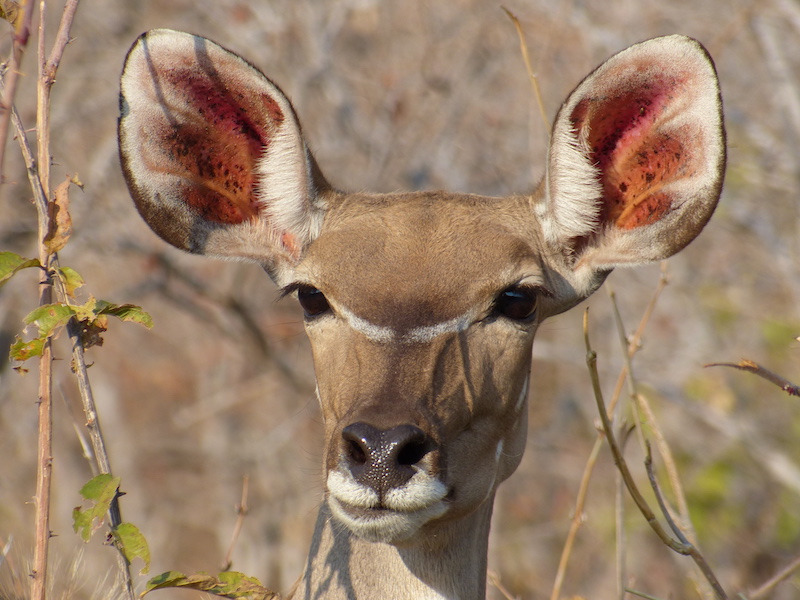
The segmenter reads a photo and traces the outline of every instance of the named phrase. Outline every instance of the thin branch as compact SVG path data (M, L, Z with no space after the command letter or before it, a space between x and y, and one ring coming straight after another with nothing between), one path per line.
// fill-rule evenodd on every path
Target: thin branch
M571 523L560 559L551 595L549 600L558 600L561 596L561 590L574 543L578 530L584 521L584 510L589 484L602 444L602 434L598 434L584 470L579 486Z
M79 0L67 0L62 15L54 44L44 68L44 75L46 76L48 85L52 85L55 81L57 71L67 44L71 41L70 34L71 27L79 4Z
M773 590L776 586L787 579L800 569L800 556L798 556L786 566L779 571L771 578L755 590L751 592L747 595L748 600L760 600L767 597Z
M696 545L696 537L690 516L684 491L672 453L656 417L645 396L639 393L638 384L633 374L632 360L633 352L639 346L642 328L637 329L635 336L628 337L621 316L614 292L609 290L611 300L619 337L623 352L625 367L624 371L628 372L628 387L637 424L637 437L645 455L650 456L650 443L645 436L645 424L649 429L650 433L656 442L656 446L665 466L670 484L677 501L679 514L683 525L688 531L688 537ZM649 319L655 307L655 302L668 283L667 261L661 261L661 275L657 288L647 307L642 322ZM672 515L662 497L660 502L665 518L669 523L673 523ZM706 587L703 591L704 597L708 597L712 592ZM705 580L701 578L696 582L700 586L704 586ZM684 533L678 537L684 540Z
M650 452L650 443L645 438L644 425L648 426L664 463L672 489L677 500L679 513L684 526L690 530L690 537L695 544L695 537L684 492L670 447L646 398L638 390L638 385L633 374L631 349L635 348L626 333L614 292L609 291L610 296L625 363L625 367L628 373L628 389L630 393L637 422L637 437L643 450L648 456ZM655 306L655 301L668 282L666 271L666 261L663 260L661 276L656 291L647 308L645 314L648 320ZM635 342L638 346L641 329L638 329ZM664 502L665 515L671 520L671 516Z
M630 588L626 588L625 591L630 594L637 596L646 600L662 600L657 597Z
M624 479L620 471L617 469L615 479L615 532L616 542L615 547L616 551L615 562L617 596L619 600L624 600L625 596L625 583L627 579L627 573L626 550L627 546L624 523L625 510L624 497ZM624 428L622 423L620 423L620 428L622 435L622 439L620 451L623 452L631 430L630 428Z
M715 367L719 366L732 368L749 372L754 374L772 383L780 388L785 392L792 396L800 396L800 386L792 383L786 379L767 369L752 360L747 359L743 359L738 363L714 363L703 365L706 367Z
M641 448L644 450L645 444L643 422L638 405L635 400L638 395L638 386L633 373L632 358L630 351L630 343L628 339L616 299L616 294L610 286L607 286L608 294L612 304L612 310L617 328L619 338L623 351L623 357L625 368L628 374L627 381L627 385L629 396L631 400L636 420L636 434Z
M545 130L549 138L551 126L545 110L544 103L538 84L538 79L532 68L527 44L521 24L517 17L507 8L501 7L507 14L514 24L519 38L521 52L539 109L539 113L544 125Z
M68 322L67 329L72 345L72 369L76 376L86 419L85 425L88 430L98 471L104 474L112 474L110 460L106 449L92 390L89 380L81 334L83 328L74 316ZM123 548L114 544L118 551L117 558L120 571L128 600L135 600L135 595L129 562L124 553ZM119 492L112 499L109 508L109 526L114 532L122 522L121 510L119 503ZM66 295L62 290L62 301L66 301Z
M680 516L682 524L687 536L696 545L696 536L690 515L685 493L678 472L675 460L670 448L646 397L640 394L635 398L648 424L658 452L662 459L678 508L677 512ZM648 455L650 450L648 441Z
M611 423L607 414L597 369L597 354L591 349L588 330L588 308L584 315L584 334L586 350L586 360L598 409L606 436L616 465L632 498L647 522L662 542L677 553L690 556L701 570L711 585L720 600L727 600L728 597L699 551L693 545L684 543L674 539L664 530L639 490L625 461L612 429Z
M502 583L500 579L499 574L495 571L490 569L487 572L488 579L490 584L496 588L501 594L505 600L519 600L519 597L515 597Z
M236 508L237 512L237 518L232 535L231 541L223 563L222 570L225 571L230 570L232 563L232 555L239 536L244 523L244 520L249 511L247 503L249 484L249 475L244 475L243 478L241 502Z
M579 487L573 512L573 516L560 559L550 598L550 600L558 600L561 596L561 590L565 576L567 567L578 531L584 521L584 509L590 480L601 448L603 444L603 432L600 428L586 464ZM635 332L631 337L627 351L632 359L641 347L640 341L662 292L669 282L667 267L667 261L661 261L661 273L658 283ZM613 414L621 394L622 388L626 380L628 372L627 366L623 366L618 377L612 397L608 407L608 415Z
M27 45L30 34L34 4L34 0L25 0L22 14L14 21L14 33L12 55L9 65L3 77L4 90L0 107L0 183L4 182L4 173L3 169L5 150L11 116L11 111L14 103L24 50Z
M650 444L648 440L646 450L645 465L646 471L653 491L662 514L673 533L682 544L691 544L682 531L675 523L671 516L671 513L667 507L659 486L654 472Z

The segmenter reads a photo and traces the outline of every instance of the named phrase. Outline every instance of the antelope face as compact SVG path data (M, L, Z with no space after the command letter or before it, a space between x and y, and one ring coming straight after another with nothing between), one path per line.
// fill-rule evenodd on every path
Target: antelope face
M298 266L288 290L296 291L304 311L316 367L318 393L325 422L325 462L328 499L332 512L354 532L367 539L396 542L412 537L426 523L460 517L493 496L496 486L513 472L521 458L526 438L528 377L533 336L541 319L556 309L554 277L537 249L540 238L528 219L516 219L517 226L507 224L508 216L527 211L527 198L500 199L426 194L349 198L328 221Z

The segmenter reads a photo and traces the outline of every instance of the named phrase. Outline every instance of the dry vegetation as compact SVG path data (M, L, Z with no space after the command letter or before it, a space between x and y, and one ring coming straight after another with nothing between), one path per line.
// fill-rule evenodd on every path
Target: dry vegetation
M88 351L94 387L115 473L123 478L123 514L145 532L153 553L153 570L218 571L228 548L244 475L249 475L249 514L233 555L233 566L285 591L301 571L321 490L319 471L320 426L310 357L298 307L289 299L276 303L276 288L256 266L220 263L179 254L155 237L138 217L125 189L118 164L115 133L119 71L127 49L140 32L167 26L205 35L245 55L282 86L293 100L322 168L340 188L380 190L444 188L496 195L532 188L541 175L547 137L532 96L513 26L496 1L271 0L82 0L53 94L53 180L78 172L87 190L73 193L74 236L60 258L83 275L95 297L144 305L157 322L154 330L114 323L103 347ZM791 0L635 1L604 3L509 0L506 5L523 23L549 119L578 80L608 55L636 41L677 31L700 39L716 59L725 103L730 152L726 184L719 210L699 240L669 263L670 280L646 331L634 368L678 460L702 550L729 591L752 589L800 553L800 402L750 374L702 365L747 356L796 381L800 346L800 214L797 149L800 144L800 5ZM544 324L535 345L528 451L519 470L501 489L495 511L490 562L506 589L522 599L549 598L580 478L595 436L596 412L584 360L579 309ZM36 376L21 377L0 362L0 547L13 538L12 550L0 566L0 579L9 590L10 570L24 574L31 544L36 446ZM615 598L615 470L605 447L591 482L585 516L567 572L563 597ZM81 423L78 394L66 360L56 364L53 552L68 564L81 544L71 532L70 514L80 487L91 475L73 428ZM660 598L696 598L689 561L664 549L629 502L625 516L628 577L632 586ZM10 144L0 196L0 249L35 255L36 216L16 148ZM604 389L610 394L623 363L605 290L591 299L592 331ZM0 347L7 347L36 301L35 275L20 275L0 290ZM660 277L658 266L611 276L628 329L636 325ZM111 551L92 542L81 560L83 586L70 597L87 599L114 563ZM26 124L33 122L32 61L25 63L17 104ZM782 600L800 597L800 577L794 576L769 597ZM646 481L636 444L628 445L636 476ZM68 348L60 339L55 355L68 359ZM489 598L503 597L491 586Z

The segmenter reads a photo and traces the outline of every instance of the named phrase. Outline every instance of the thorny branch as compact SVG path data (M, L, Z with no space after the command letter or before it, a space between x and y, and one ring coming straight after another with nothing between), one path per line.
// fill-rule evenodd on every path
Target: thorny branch
M26 167L38 216L39 259L42 266L39 301L40 305L53 303L54 287L60 301L66 301L67 293L59 286L60 280L55 273L58 266L57 254L48 250L44 240L50 230L49 195L50 156L49 141L50 92L67 43L79 0L68 0L63 11L55 43L46 61L45 58L45 0L40 1L40 12L38 53L39 61L37 88L37 158L35 158L25 135L25 129L13 103L14 90L21 49L27 41L32 14L33 0L28 0L21 26L17 24L12 77L3 81L3 113L0 117L0 147L4 146L9 122L13 124ZM40 359L38 464L35 502L36 516L34 557L31 578L31 600L44 600L47 587L47 571L50 531L50 494L52 469L52 351L49 338L45 343ZM97 417L83 353L80 324L73 318L67 328L73 346L73 368L77 377L98 468L102 473L110 473L110 467ZM126 586L127 597L131 600L135 597L127 559L120 553L119 560ZM121 523L118 501L114 498L109 513L112 528ZM0 173L3 154L0 148ZM20 38L20 26L25 38Z

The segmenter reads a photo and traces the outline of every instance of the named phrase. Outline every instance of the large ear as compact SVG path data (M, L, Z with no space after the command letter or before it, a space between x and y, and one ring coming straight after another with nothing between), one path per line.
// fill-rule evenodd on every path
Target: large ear
M714 211L721 189L725 163L725 140L720 92L713 62L703 47L691 38L676 35L649 40L618 53L593 72L576 88L559 111L554 126L543 195L536 208L547 242L568 258L576 291L585 295L602 280L602 275L616 266L661 260L679 251L698 235Z
M175 246L194 253L253 260L261 263L275 280L282 280L318 233L324 216L324 193L328 188L304 142L295 112L285 95L257 69L238 56L204 38L168 30L153 30L141 36L128 53L121 80L119 135L121 161L128 187L143 218L158 235Z

